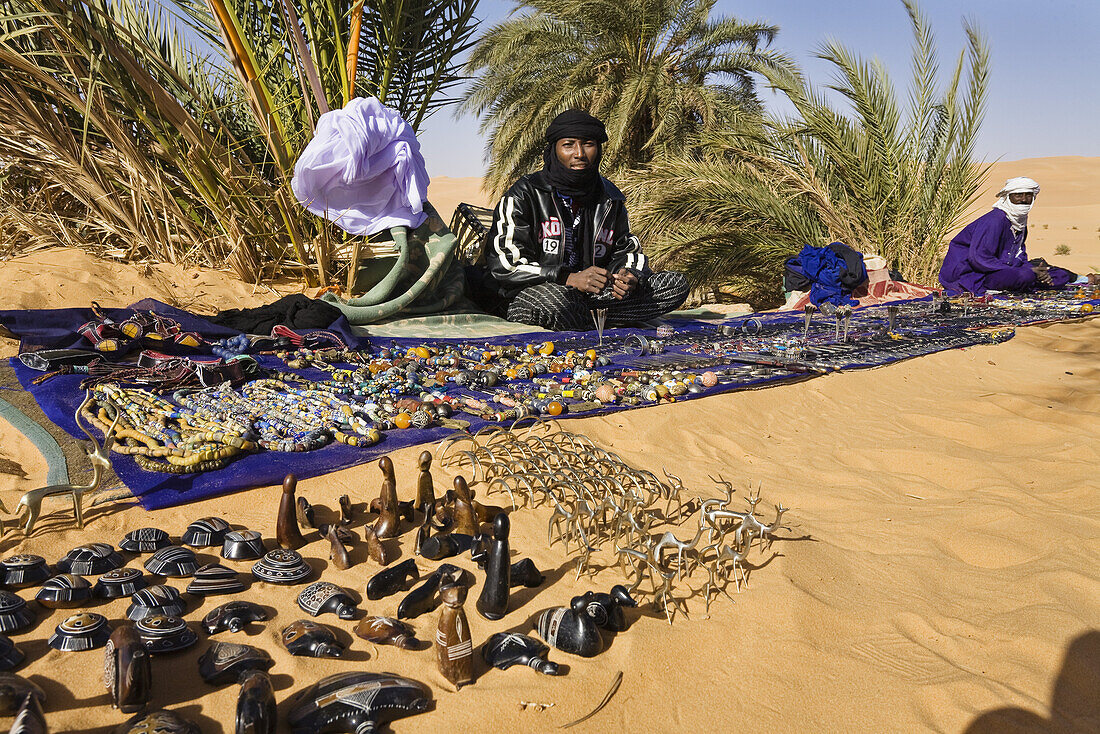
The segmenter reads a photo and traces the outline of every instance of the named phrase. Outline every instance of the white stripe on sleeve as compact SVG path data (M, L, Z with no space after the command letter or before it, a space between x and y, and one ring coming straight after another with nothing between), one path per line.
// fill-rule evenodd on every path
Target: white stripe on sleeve
M498 207L498 218L501 223L500 230L494 242L494 249L503 268L510 272L518 269L524 272L541 273L541 268L536 265L531 265L529 260L522 257L519 250L514 243L515 224L514 219L515 201L514 197L504 195Z

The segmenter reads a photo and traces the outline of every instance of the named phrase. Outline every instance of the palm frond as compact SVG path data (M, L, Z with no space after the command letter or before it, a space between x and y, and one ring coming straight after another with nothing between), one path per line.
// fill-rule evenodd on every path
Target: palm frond
M570 107L583 108L603 119L611 137L604 150L602 171L613 178L671 153L682 151L692 135L719 128L735 111L759 109L752 79L766 69L778 76L796 77L794 65L787 56L767 48L778 29L764 23L743 23L731 18L710 19L715 0L593 0L584 4L562 0L531 0L519 3L513 16L491 28L472 50L465 70L475 80L464 96L461 109L478 115L487 138L488 170L484 185L497 195L540 160L543 132L553 116Z
M913 32L913 72L904 113L888 74L879 62L865 60L838 43L826 43L817 54L835 68L832 88L851 109L840 110L796 73L763 68L764 77L790 101L795 113L787 118L695 135L685 151L636 170L624 188L633 203L636 224L650 239L659 264L684 270L695 287L710 287L733 282L759 293L779 280L782 262L805 244L822 245L838 239L866 254L880 254L910 279L933 283L947 238L978 191L988 168L973 161L974 145L983 115L989 68L988 48L980 32L967 21L967 47L961 54L944 91L936 92L937 54L931 29L913 1L905 0Z
M100 253L174 261L199 259L213 266L228 265L252 281L289 269L331 279L333 226L298 207L288 189L294 162L312 136L316 117L347 98L364 54L387 52L404 75L393 76L391 92L399 89L405 112L418 123L447 100L443 93L456 79L453 58L468 45L476 0L404 0L405 14L420 19L417 43L377 27L376 41L365 43L346 68L352 0L172 0L172 13L148 0L2 0L0 8L0 192L0 232L17 246L51 241L78 245ZM390 39L406 44L396 49L371 48ZM180 24L190 27L197 42L189 44ZM393 25L393 17L381 17L377 23Z

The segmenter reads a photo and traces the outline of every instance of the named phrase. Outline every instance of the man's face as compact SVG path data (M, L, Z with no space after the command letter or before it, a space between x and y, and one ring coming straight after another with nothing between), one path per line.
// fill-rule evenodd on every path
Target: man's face
M573 138L561 138L555 144L555 152L560 163L567 168L574 170L583 170L589 167L596 158L599 151L599 145L596 141Z
M1010 193L1008 196L1010 203L1018 205L1023 204L1029 205L1033 203L1035 197L1032 192L1020 192L1016 193Z

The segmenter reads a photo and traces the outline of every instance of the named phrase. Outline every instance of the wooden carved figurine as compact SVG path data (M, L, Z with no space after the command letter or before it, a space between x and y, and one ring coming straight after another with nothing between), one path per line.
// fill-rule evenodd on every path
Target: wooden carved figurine
M393 464L388 456L384 456L379 459L378 465L383 474L383 480L379 496L379 517L373 527L376 535L379 539L398 537L400 521L398 515L399 510Z
M432 523L435 512L435 502L434 498L421 505L417 506L423 514L422 522L417 530L414 545L415 553L419 555L424 544L428 539L432 537L433 525Z
M289 702L286 720L293 734L316 734L320 732L358 732L365 734L382 730L390 721L428 711L432 705L431 690L420 682L386 673L360 672L344 672L326 677L295 694Z
M443 605L440 612L436 633L435 646L438 667L443 676L458 688L474 681L474 661L472 641L467 619L463 606L467 595L466 586L449 575L440 587L439 592Z
M512 564L510 568L510 586L513 588L519 586L524 586L530 588L538 587L544 580L544 575L538 570L533 561L529 558L525 558Z
M625 630L627 626L623 608L627 607L632 608L638 605L624 585L614 585L609 593L587 591L584 595L587 613L600 628L616 632Z
M241 632L251 621L266 621L269 617L267 611L256 603L244 600L234 600L223 604L213 609L205 615L202 624L207 634L212 635L222 631Z
M366 595L368 600L378 600L408 588L411 581L419 580L419 571L413 558L409 558L405 561L392 567L383 570L377 573L369 579L366 585Z
M302 619L292 623L282 630L281 641L287 651L296 656L329 657L341 657L346 649L340 644L334 632L326 626L312 621Z
M454 480L455 496L453 506L453 522L452 533L470 536L478 535L479 529L473 505L472 494L464 477L457 475Z
M347 494L339 496L338 503L340 508L341 516L340 524L345 525L351 524L353 520L353 513L351 501L349 496Z
M363 528L363 537L370 557L378 563L382 565L386 565L390 559L385 547L377 535L373 527L368 525Z
M181 716L175 712L163 709L158 709L144 714L138 713L111 731L115 734L147 734L151 732L158 734L201 734L201 730L197 725Z
M417 650L422 649L422 642L416 639L415 630L407 624L396 619L379 616L371 616L363 619L359 622L354 631L356 635L370 642L377 644L392 645L402 649Z
M295 474L287 474L284 480L277 519L276 535L278 545L285 549L297 549L305 544L305 540L300 531L297 518L297 506L295 498L295 494L297 479Z
M546 610L537 617L536 626L539 635L550 645L565 652L583 657L592 657L603 650L603 641L596 623L588 614L586 601L583 596L574 596L569 607L559 607Z
M417 586L409 592L399 604L397 612L398 619L414 618L435 609L438 604L436 600L436 594L444 576L459 572L458 567L445 563L430 574Z
M479 523L489 523L499 514L506 511L503 507L492 505L485 505L474 499L472 503L474 508L475 517Z
M114 630L106 644L103 677L104 683L111 695L113 707L128 714L142 710L150 700L151 690L151 671L149 654L140 636L132 624L125 624Z
M417 510L429 515L433 514L435 501L433 480L430 471L432 456L430 451L423 451L419 458L419 467L420 471L417 484L417 493L414 505ZM425 511L425 505L431 504L431 509Z
M508 516L502 512L493 519L493 536L488 545L488 559L486 569L486 579L476 603L476 610L485 618L491 620L500 620L507 612L510 584L510 555L508 537L510 524Z
M29 694L23 701L9 730L9 734L47 734L49 730L38 698Z
M497 632L482 647L482 658L491 666L504 670L516 665L526 666L546 675L560 675L564 673L559 665L546 659L549 647L543 643L529 636L513 632Z
M314 508L305 497L297 497L296 502L296 514L299 527L303 527L316 528L316 513Z
M343 540L339 531L345 529L339 528L335 523L327 526L326 538L331 544L330 552L329 556L335 566L344 571L353 565Z
M0 673L0 716L10 717L16 714L28 696L37 698L40 704L46 702L46 694L37 684L20 676L10 673Z
M242 675L236 711L235 734L275 734L278 720L274 690L269 675L263 670L250 670Z

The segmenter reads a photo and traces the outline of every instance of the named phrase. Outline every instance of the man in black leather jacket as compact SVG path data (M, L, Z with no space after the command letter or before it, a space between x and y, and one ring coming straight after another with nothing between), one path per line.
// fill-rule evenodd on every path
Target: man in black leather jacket
M487 275L479 286L495 297L497 311L506 315L506 319L554 330L580 330L593 328L592 309L607 309L607 324L621 324L648 320L681 306L689 290L682 273L652 271L636 237L630 234L623 193L598 173L602 144L608 139L602 122L584 112L571 110L556 117L547 130L543 170L523 176L505 194L497 206L484 251Z

